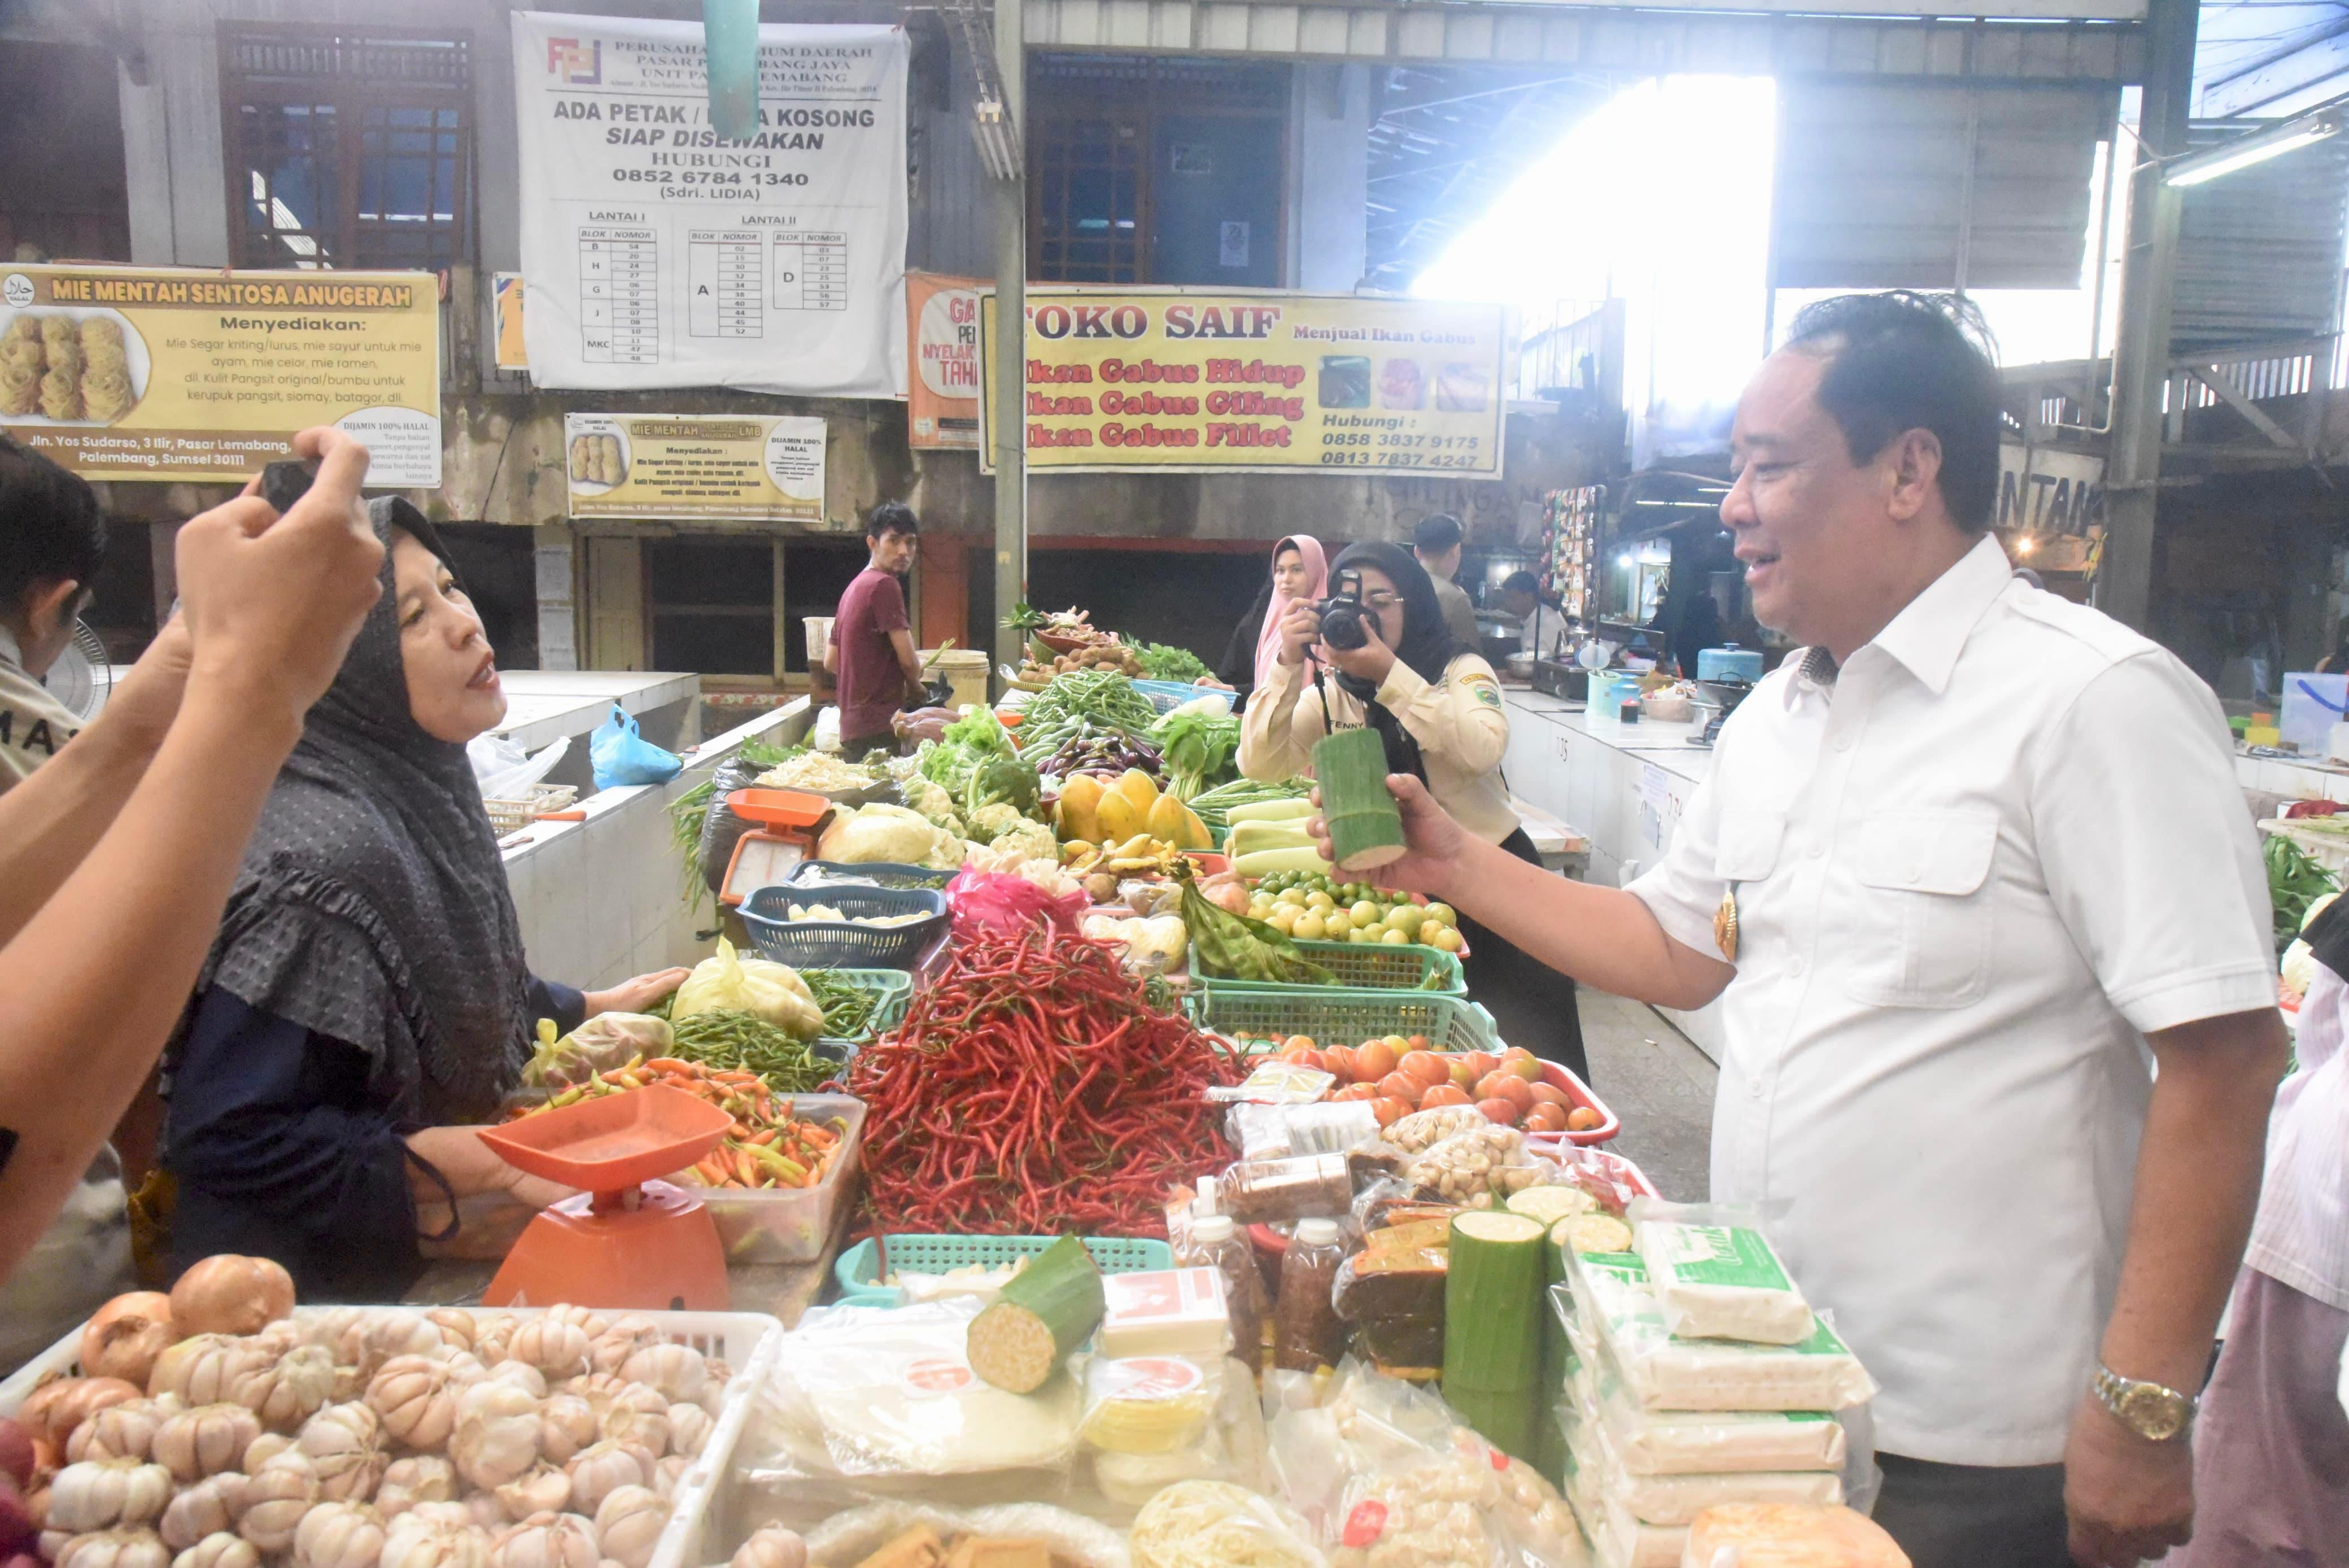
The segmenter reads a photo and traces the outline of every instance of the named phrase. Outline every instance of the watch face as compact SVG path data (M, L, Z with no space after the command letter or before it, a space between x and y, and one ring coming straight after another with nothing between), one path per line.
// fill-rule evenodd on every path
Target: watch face
M2120 1414L2127 1424L2146 1439L2158 1442L2175 1438L2183 1429L2186 1419L2185 1401L2173 1392L2155 1386L2139 1384L2127 1387L2122 1396Z

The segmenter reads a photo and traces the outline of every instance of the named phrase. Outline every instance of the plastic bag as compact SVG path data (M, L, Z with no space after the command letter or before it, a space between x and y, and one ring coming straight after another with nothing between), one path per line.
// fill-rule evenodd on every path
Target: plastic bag
M984 1305L968 1297L892 1308L841 1306L811 1309L782 1341L773 1373L759 1395L737 1450L734 1473L750 1495L744 1511L802 1529L861 1502L889 1499L961 1506L995 1502L1057 1501L1066 1495L1077 1443L1080 1387L1065 1370L1031 1395L1012 1395L985 1383L969 1368L967 1329Z
M1236 1105L1226 1115L1226 1134L1243 1160L1281 1159L1299 1154L1344 1153L1378 1139L1379 1130L1376 1115L1366 1101L1354 1100L1298 1106Z
M1569 1377L1568 1404L1560 1408L1570 1433L1576 1423L1589 1422L1603 1429L1609 1450L1622 1469L1633 1475L1724 1474L1755 1471L1847 1471L1853 1453L1852 1440L1843 1422L1826 1412L1717 1412L1651 1411L1640 1408L1602 1356L1593 1360L1577 1359Z
M641 738L637 721L616 702L609 716L590 736L589 748L594 780L598 790L624 786L665 784L683 769L682 758Z
M1407 1154L1418 1154L1446 1138L1493 1124L1472 1106L1435 1107L1413 1112L1397 1119L1386 1130L1383 1140Z
M1580 1357L1603 1352L1639 1406L1648 1410L1837 1410L1863 1402L1877 1392L1875 1382L1823 1318L1801 1345L1786 1346L1673 1338L1648 1284L1646 1269L1636 1254L1568 1253L1568 1284L1552 1288L1552 1303Z
M1081 915L1079 929L1088 939L1112 945L1118 950L1121 965L1128 975L1142 977L1165 975L1184 968L1187 954L1187 929L1178 915L1162 915L1146 918L1128 918L1106 911L1092 911Z
M1603 1423L1579 1420L1568 1428L1568 1448L1578 1470L1588 1473L1599 1494L1644 1525L1687 1527L1704 1509L1720 1503L1750 1502L1840 1504L1845 1499L1840 1475L1834 1470L1799 1471L1761 1470L1682 1474L1645 1474L1626 1470Z
M1334 1074L1276 1058L1263 1060L1237 1085L1211 1087L1202 1091L1202 1098L1211 1104L1254 1103L1290 1105L1309 1104L1323 1099L1337 1081Z
M702 961L678 988L671 1007L671 1017L678 1022L701 1013L716 1011L747 1012L786 1031L798 1039L812 1039L821 1034L824 1021L805 984L790 966L761 958L740 958L730 941L720 937L714 956Z
M1544 1180L1547 1169L1529 1153L1518 1130L1495 1124L1478 1115L1480 1126L1446 1137L1414 1158L1404 1172L1409 1179L1444 1202L1475 1207L1490 1207Z
M1775 1345L1796 1345L1810 1336L1814 1314L1761 1229L1761 1216L1753 1209L1724 1205L1685 1205L1642 1198L1628 1209L1635 1232L1634 1246L1646 1265L1652 1292L1671 1332L1680 1337L1728 1339Z
M953 915L953 929L957 940L986 933L1015 936L1033 923L1046 923L1074 933L1086 907L1081 892L1056 899L1043 888L1021 876L974 872L965 868L949 882L946 890Z
M805 1533L809 1562L815 1568L852 1568L908 1531L927 1527L944 1542L960 1534L1041 1542L1056 1562L1085 1568L1130 1568L1132 1558L1121 1533L1109 1526L1057 1507L1031 1502L955 1509L914 1502L879 1502L840 1511Z
M1272 1500L1238 1485L1210 1480L1191 1480L1169 1486L1152 1498L1137 1516L1129 1536L1134 1568L1324 1568L1325 1559L1309 1538L1301 1521Z
M1097 1357L1087 1368L1087 1408L1083 1428L1095 1488L1104 1501L1119 1511L1139 1508L1164 1488L1185 1480L1215 1480L1259 1490L1266 1484L1266 1436L1254 1378L1242 1362L1196 1363L1210 1395L1195 1431L1172 1446L1153 1448L1145 1441L1154 1425L1119 1419L1118 1406L1131 1401L1131 1378L1119 1374L1137 1362L1108 1362Z
M626 1066L632 1057L641 1060L667 1055L674 1041L670 1025L663 1019L637 1014L607 1011L589 1019L560 1040L544 1040L523 1071L522 1082L528 1086L557 1090L579 1085L604 1072ZM542 1024L542 1035L553 1026Z
M699 840L698 854L704 883L712 894L719 893L733 854L741 836L758 829L759 825L732 812L727 799L734 791L753 787L763 768L738 757L720 765L712 777L712 797L705 816Z
M1682 1561L1711 1568L1763 1568L1766 1565L1832 1563L1837 1568L1909 1568L1909 1559L1883 1528L1848 1507L1752 1503L1715 1509L1689 1532Z
M496 734L482 734L467 744L467 754L484 799L519 799L545 778L567 753L571 738L562 736L533 756L517 743Z
M842 750L841 716L838 707L827 706L818 711L814 724L809 735L808 743L812 748L836 754Z

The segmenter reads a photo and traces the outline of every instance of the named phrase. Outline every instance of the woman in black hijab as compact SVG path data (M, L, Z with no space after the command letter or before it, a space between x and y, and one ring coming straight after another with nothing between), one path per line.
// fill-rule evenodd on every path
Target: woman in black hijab
M1330 568L1329 592L1337 596L1357 573L1367 640L1355 649L1331 648L1321 641L1321 612L1309 601L1295 603L1282 622L1278 664L1246 709L1238 764L1248 778L1272 780L1309 772L1311 747L1330 729L1367 725L1381 735L1390 772L1416 776L1463 828L1530 862L1539 858L1515 813L1501 766L1509 734L1498 683L1485 659L1454 641L1431 580L1408 550L1386 542L1364 542L1347 548ZM1504 1040L1588 1076L1571 981L1508 944L1488 929L1462 918L1470 994L1495 1015ZM1309 676L1309 655L1334 671L1334 679Z
M564 1193L508 1168L477 1139L528 1058L537 1017L567 1030L595 1012L646 1006L685 978L680 969L587 995L530 975L500 852L466 754L466 742L502 721L506 705L491 648L433 527L407 501L377 500L370 514L387 546L383 592L281 773L255 829L171 1063L165 1163L178 1181L171 1248L178 1266L222 1251L271 1256L290 1269L304 1299L396 1300L420 1270L428 1244L459 1255L500 1255L515 1221Z

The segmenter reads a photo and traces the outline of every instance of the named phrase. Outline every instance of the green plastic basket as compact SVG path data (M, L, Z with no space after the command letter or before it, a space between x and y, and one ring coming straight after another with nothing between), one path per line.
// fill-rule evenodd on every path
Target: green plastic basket
M1354 990L1408 990L1458 996L1467 994L1462 965L1456 955L1423 944L1358 944L1323 941L1301 941L1295 944L1304 957L1333 972L1339 987ZM1238 990L1294 989L1298 987L1213 975L1203 969L1196 944L1190 948L1189 973L1195 987L1216 991Z
M1433 1051L1497 1051L1497 1031L1492 1016L1482 1006L1461 997L1404 991L1359 990L1317 986L1237 990L1218 987L1202 994L1195 991L1189 1002L1194 1018L1202 1026L1228 1035L1308 1036L1321 1045L1349 1045L1390 1035L1425 1037Z
M903 1020L909 1007L913 986L912 977L906 971L889 969L837 968L824 966L821 970L861 990L877 994L876 1006L867 1030L860 1036L845 1037L853 1044L864 1044L880 1032L895 1027Z
M1044 1252L1058 1237L1021 1235L909 1234L886 1235L888 1263L892 1270L939 1274L959 1267L1004 1265ZM843 1252L833 1268L843 1305L893 1307L902 1305L899 1288L880 1284L880 1253L869 1237ZM1174 1261L1168 1243L1146 1238L1083 1237L1082 1242L1105 1274L1171 1269Z

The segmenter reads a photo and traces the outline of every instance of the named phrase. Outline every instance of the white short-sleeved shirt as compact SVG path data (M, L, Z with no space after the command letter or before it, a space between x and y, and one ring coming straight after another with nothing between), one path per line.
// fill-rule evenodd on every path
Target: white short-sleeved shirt
M1875 1412L1879 1447L1923 1460L2002 1467L2058 1461L2117 1285L2151 1073L2145 1033L2275 1005L2267 887L2220 711L2210 691L2169 654L2115 622L2015 580L1997 542L1986 537L1837 672L1822 655L1790 656L1732 716L1666 860L1630 886L1675 940L1712 954L1723 892L1734 888L1740 931L1712 1141L1713 1198L1787 1205L1773 1228L1793 1274L1884 1386Z

